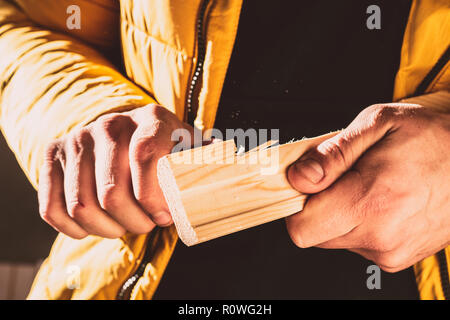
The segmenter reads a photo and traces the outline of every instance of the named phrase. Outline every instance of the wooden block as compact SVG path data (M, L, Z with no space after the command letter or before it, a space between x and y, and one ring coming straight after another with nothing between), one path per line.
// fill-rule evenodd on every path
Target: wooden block
M236 147L233 140L215 143L210 145L167 155L159 160L157 173L159 182L181 240L189 246L288 216L302 210L307 196L290 187L286 174L287 167L308 150L336 134L335 132L326 135L275 146L275 141L270 141L241 155L236 154Z

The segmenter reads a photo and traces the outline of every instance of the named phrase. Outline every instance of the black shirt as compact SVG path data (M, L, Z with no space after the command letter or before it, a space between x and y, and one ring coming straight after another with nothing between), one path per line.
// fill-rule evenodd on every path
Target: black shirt
M215 127L223 130L227 128L279 128L281 142L305 136L314 136L345 127L362 109L374 103L391 101L395 75L399 63L402 40L410 6L410 0L365 1L361 0L333 1L315 1L281 0L274 1L244 0L237 37L220 102ZM283 219L188 248L179 242L154 298L205 299L224 299L264 298L268 299L333 298L418 298L411 269L395 274L382 273L381 290L368 290L366 268L373 263L345 250L298 249L288 236ZM366 25L368 5L377 4L381 10L381 30L369 30Z

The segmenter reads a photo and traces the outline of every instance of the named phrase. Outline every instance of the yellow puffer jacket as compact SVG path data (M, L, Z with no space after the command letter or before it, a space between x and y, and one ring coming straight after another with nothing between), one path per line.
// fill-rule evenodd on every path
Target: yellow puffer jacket
M206 31L206 44L201 87L196 103L199 107L195 124L200 128L212 128L223 83L234 43L242 0L14 0L0 0L0 124L6 139L32 184L37 187L38 171L43 160L43 149L48 142L88 123L105 113L132 109L156 102L168 108L183 119L186 99L198 55L196 25L199 18ZM149 263L144 266L129 295L130 299L151 299L172 253L177 237L173 228L155 229L150 235L127 235L119 239L112 240L91 236L81 240L73 240L60 234L34 282L29 299L114 299L124 283L138 268L148 245ZM401 65L396 78L394 100L411 96L428 73L430 81L422 83L425 92L450 91L450 73L448 60L440 60L439 68L433 68L449 47L450 37L450 3L446 0L414 0L412 7L402 49ZM415 265L418 284L422 298L444 298L437 261L435 255ZM122 74L102 55L118 49L121 44L127 76ZM81 10L81 29L68 30L66 23L68 17L67 8L71 5L78 5ZM68 286L74 266L79 272L79 289ZM437 103L427 100L428 104L448 108L448 100L438 99ZM447 247L447 260L450 253Z

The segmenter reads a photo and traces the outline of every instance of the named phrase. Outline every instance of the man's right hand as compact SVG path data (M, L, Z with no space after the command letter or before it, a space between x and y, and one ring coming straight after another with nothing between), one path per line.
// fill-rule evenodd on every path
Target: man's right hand
M171 141L172 131L182 127L193 133L193 128L182 122L172 113L163 107L156 105L149 105L129 112L108 114L100 117L88 125L52 142L46 149L44 163L40 172L38 195L39 201L39 209L41 217L58 231L77 239L83 238L90 234L110 238L122 237L127 231L138 234L148 233L155 225L166 226L172 223L168 208L157 181L156 172L156 165L159 158L169 153L176 142Z

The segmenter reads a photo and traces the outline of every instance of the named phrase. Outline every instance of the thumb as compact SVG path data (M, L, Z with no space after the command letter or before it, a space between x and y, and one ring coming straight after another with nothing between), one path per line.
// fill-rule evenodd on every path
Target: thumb
M336 135L326 140L313 149L307 152L289 167L288 172L288 177L289 181L294 188L300 192L305 193L317 193L327 188L333 183L357 161L361 156L367 150L386 135L391 130L393 126L389 113L385 106L375 105L366 109L359 114L349 126Z

